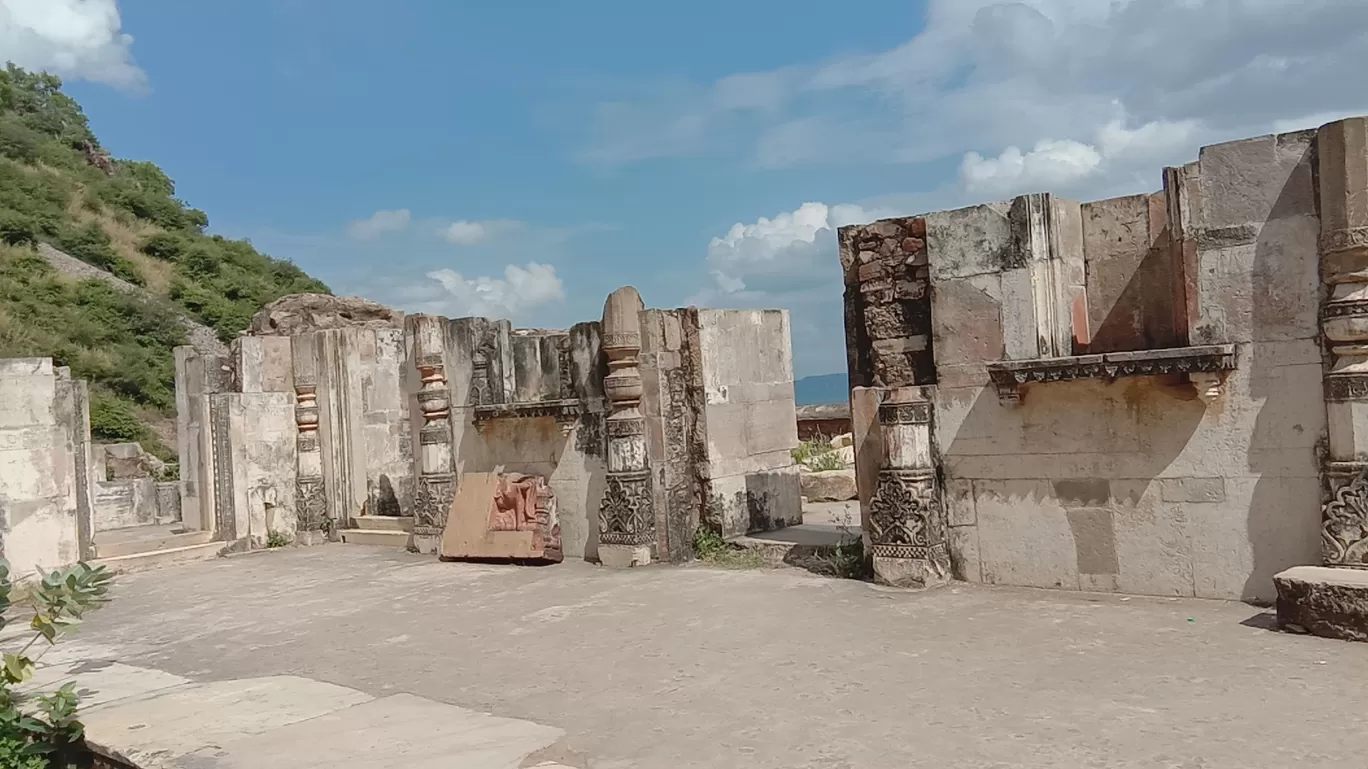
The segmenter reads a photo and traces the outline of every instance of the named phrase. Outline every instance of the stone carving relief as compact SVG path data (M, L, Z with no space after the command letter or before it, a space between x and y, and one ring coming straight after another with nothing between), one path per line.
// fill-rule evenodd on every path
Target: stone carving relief
M521 474L468 473L463 479L462 486L450 506L451 512L445 523L441 551L443 558L473 560L506 560L556 563L563 560L561 532L557 515L555 495L543 477Z
M601 531L600 544L634 547L648 545L653 541L654 521L650 470L609 474L606 481L606 489L600 508Z
M870 535L874 557L924 560L936 569L942 578L950 576L950 564L944 516L940 503L934 469L884 469L879 474L878 484L870 505Z
M1323 556L1326 565L1368 569L1368 466L1348 468L1353 473L1346 483L1342 477L1338 479L1342 484L1334 491L1330 500L1324 507L1322 532Z

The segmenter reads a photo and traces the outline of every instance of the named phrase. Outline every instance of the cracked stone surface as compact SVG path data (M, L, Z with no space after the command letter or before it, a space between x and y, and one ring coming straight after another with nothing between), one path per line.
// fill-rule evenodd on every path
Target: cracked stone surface
M1272 631L1272 613L1239 603L1094 595L960 585L914 594L790 570L724 571L694 566L609 571L578 562L540 568L447 563L384 548L332 546L258 553L121 577L112 607L95 614L63 656L118 660L203 682L290 674L355 689L378 699L401 693L564 730L554 748L529 758L594 769L714 767L993 767L997 769L1232 767L1270 769L1359 766L1368 749L1368 734L1350 714L1365 712L1368 696L1347 682L1368 680L1368 646Z

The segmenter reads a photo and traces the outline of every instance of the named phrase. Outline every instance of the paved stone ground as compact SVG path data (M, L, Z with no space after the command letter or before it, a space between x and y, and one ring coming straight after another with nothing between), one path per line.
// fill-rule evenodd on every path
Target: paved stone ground
M608 571L581 563L531 568L452 564L387 549L332 545L320 548L265 552L122 577L115 605L93 616L71 651L207 681L291 674L354 688L374 697L404 693L565 730L565 737L535 760L555 760L584 769L716 767L899 767L1275 769L1365 766L1368 646L1271 632L1265 612L1240 604L960 586L924 594L897 592L797 571L724 571L695 567Z

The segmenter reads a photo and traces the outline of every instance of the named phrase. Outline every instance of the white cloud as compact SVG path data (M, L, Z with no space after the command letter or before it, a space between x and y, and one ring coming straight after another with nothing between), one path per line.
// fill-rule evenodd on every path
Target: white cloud
M524 267L513 265L506 266L503 278L479 277L468 279L454 270L440 269L428 273L427 277L438 285L421 287L417 292L422 297L417 303L420 310L448 316L514 317L526 309L547 303L563 301L565 297L563 285L553 266L531 262Z
M1183 162L1196 157L1188 157L1193 138L1201 130L1196 121L1169 122L1154 121L1134 129L1126 128L1122 119L1116 119L1101 127L1092 145L1077 141L1041 139L1031 151L1023 153L1017 146L1011 146L992 159L972 151L965 154L960 167L960 180L967 191L984 195L1005 196L1031 191L1071 192L1084 188L1098 176L1118 176L1127 172L1153 177L1151 184L1157 184L1158 169L1163 165Z
M857 205L828 205L818 202L807 202L790 212L782 212L771 218L761 217L751 224L737 222L722 237L714 237L709 244L707 262L712 284L690 300L694 304L743 301L781 301L786 294L801 293L819 284L840 285L835 233L837 227L893 215L891 211L866 209Z
M460 220L445 225L440 229L439 234L450 243L462 246L472 246L486 241L499 234L520 226L519 222L508 220L496 220L474 221Z
M965 186L971 191L1005 194L1023 186L1030 187L1038 186L1046 190L1068 184L1096 173L1102 163L1103 157L1094 147L1071 140L1041 140L1029 153L1023 153L1015 146L1009 147L995 158L985 158L974 151L967 153L963 160L960 173Z
M407 229L411 220L411 212L405 208L397 210L379 210L366 219L350 222L347 226L347 233L351 238L359 240L368 240L373 239L385 233L400 232Z
M121 31L121 20L116 0L0 0L0 63L7 60L27 69L128 88L143 87L146 82L145 74L134 62L131 50L133 38Z
M1118 185L1157 187L1159 163L1193 160L1199 144L1265 133L1304 117L1368 111L1368 95L1346 86L1343 73L1368 70L1368 2L1354 0L929 0L923 29L894 49L819 63L800 63L772 71L733 74L712 83L645 87L601 111L581 157L615 165L652 158L744 152L755 167L782 168L827 163L882 165L962 159L963 180L985 191L1062 180L1077 196L1114 192Z

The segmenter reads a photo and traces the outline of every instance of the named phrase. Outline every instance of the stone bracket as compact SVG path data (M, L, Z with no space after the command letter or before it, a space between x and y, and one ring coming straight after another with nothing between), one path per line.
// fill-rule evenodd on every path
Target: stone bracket
M577 399L553 400L516 403L488 404L475 406L473 410L473 421L478 431L492 420L549 417L556 420L563 434L568 434L577 423L582 412L581 402Z
M1188 374L1204 400L1218 396L1220 387L1219 376L1236 368L1236 347L1232 344L1226 344L1023 360L1007 360L988 363L987 370L1000 400L1006 405L1017 405L1021 399L1021 387L1028 384L1087 379L1111 380L1122 377ZM1218 378L1214 384L1206 374L1217 374Z

